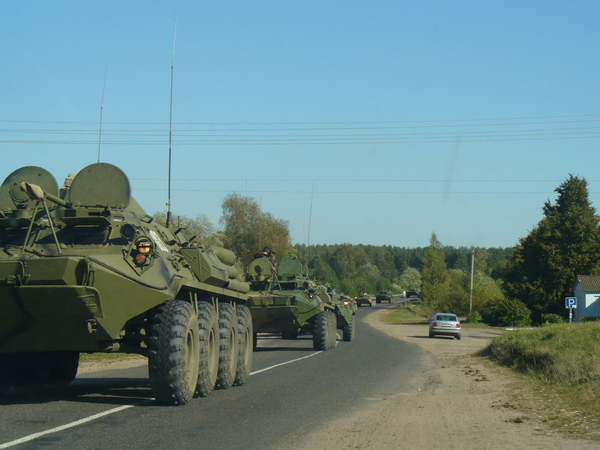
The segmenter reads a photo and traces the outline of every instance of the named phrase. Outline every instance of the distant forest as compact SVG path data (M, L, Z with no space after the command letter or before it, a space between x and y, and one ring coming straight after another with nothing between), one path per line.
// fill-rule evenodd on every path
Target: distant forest
M373 293L389 289L396 293L409 289L420 289L420 276L423 270L425 257L428 247L407 248L390 246L357 245L345 244L307 246L302 244L295 244L293 252L302 262L311 277L328 282L347 295L356 296L361 289ZM480 273L484 273L493 278L512 256L515 247L507 248L475 248L475 270ZM444 246L445 259L448 269L470 273L472 250L468 247L456 247Z

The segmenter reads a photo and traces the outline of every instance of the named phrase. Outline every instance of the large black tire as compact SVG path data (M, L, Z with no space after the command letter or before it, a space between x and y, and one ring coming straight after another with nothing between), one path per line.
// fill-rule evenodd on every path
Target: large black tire
M12 384L12 378L9 371L10 365L9 365L7 355L2 354L0 357L0 396L3 396L10 388Z
M159 403L167 405L183 405L188 403L194 396L198 379L200 352L198 318L191 304L181 300L172 300L164 303L157 308L151 320L149 329L148 350L149 377L153 395Z
M347 325L343 327L342 332L343 330L343 340L347 342L351 342L354 339L355 331L356 316L353 314L350 321Z
M196 390L196 395L202 397L208 396L215 388L218 373L219 361L219 329L218 318L215 307L211 303L201 300L198 304L198 315L199 337L200 348L198 380Z
M217 381L217 387L221 389L226 389L230 387L234 384L237 371L238 352L237 319L234 306L228 303L219 303L219 341L220 345L219 366Z
M336 318L333 312L327 310L319 313L315 318L313 324L313 348L316 350L327 350L335 346L336 336Z
M23 352L6 355L5 359L9 376L13 381L14 385L19 387L26 386L31 387L49 385L63 386L69 384L75 379L78 368L79 360L79 352Z
M246 384L249 378L252 366L253 350L253 344L254 334L251 314L249 308L244 305L237 305L238 337L238 353L237 370L234 384L238 386Z

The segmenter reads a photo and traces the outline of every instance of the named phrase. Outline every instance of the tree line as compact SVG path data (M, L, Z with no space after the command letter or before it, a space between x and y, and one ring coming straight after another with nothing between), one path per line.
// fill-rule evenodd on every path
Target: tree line
M229 194L223 201L219 228L204 215L195 218L177 217L175 225L189 228L204 244L225 246L238 254L240 268L243 273L255 254L267 245L271 246L279 259L289 255L299 257L310 277L330 283L339 291L352 296L364 290L373 294L387 289L397 293L411 289L419 291L425 304L438 311L444 310L465 314L472 320L484 319L496 325L522 325L560 320L564 313L564 297L572 295L575 276L600 274L600 223L594 207L589 202L587 180L572 175L555 190L559 194L555 203L548 201L544 204L542 220L512 248L477 248L444 246L433 232L428 247L406 248L402 247L342 244L316 245L292 244L288 222L262 211L256 199L236 193ZM156 213L155 217L164 222L165 213Z

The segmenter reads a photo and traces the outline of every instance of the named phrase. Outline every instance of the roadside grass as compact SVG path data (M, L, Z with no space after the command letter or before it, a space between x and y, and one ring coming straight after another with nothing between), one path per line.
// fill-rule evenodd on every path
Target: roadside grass
M496 338L477 354L526 376L530 390L529 403L543 409L546 422L565 431L598 439L600 427L600 322L585 322L584 323L558 324L530 329L521 329L506 333ZM526 390L520 389L523 395Z
M387 314L384 314L383 321L387 323L408 324L428 324L430 318L434 315L434 310L430 307L426 306L420 302L405 305L399 305L389 309ZM479 322L471 322L464 320L464 317L459 317L461 321L461 326L475 328L489 328L489 325Z
M131 359L139 359L140 355L136 354L122 353L103 353L100 352L96 353L80 353L80 362L104 362L119 361Z
M425 306L419 302L405 305L399 305L388 309L387 314L384 314L382 318L384 322L389 323L421 324L426 324L433 313L431 308Z

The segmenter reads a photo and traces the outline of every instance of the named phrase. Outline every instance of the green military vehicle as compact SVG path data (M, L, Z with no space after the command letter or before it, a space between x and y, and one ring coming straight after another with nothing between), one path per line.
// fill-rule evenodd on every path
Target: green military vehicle
M249 284L236 280L235 256L230 250L201 246L186 230L166 228L149 216L132 197L128 177L118 168L103 162L85 167L59 190L56 179L41 167L23 167L11 173L0 187L0 396L11 387L69 384L76 376L80 353L107 352L137 353L148 357L150 383L155 400L163 404L185 404L195 396L207 396L215 387L226 388L247 383L252 361L252 322L247 303Z
M367 306L372 307L375 302L376 304L376 300L374 296L364 291L361 291L358 296L357 295L354 299L357 305L360 306L369 305Z
M382 301L388 301L391 305L392 301L393 295L391 291L387 290L383 291L380 291L376 296L376 303L382 303Z
M326 286L320 285L303 275L302 265L296 257L283 258L276 269L268 258L256 258L248 267L248 278L251 286L248 303L252 315L254 333L280 333L283 339L296 339L300 333L311 333L313 338L313 348L317 350L327 350L335 347L338 329L342 329L344 341L353 341L355 329L355 312L351 305L331 296Z

